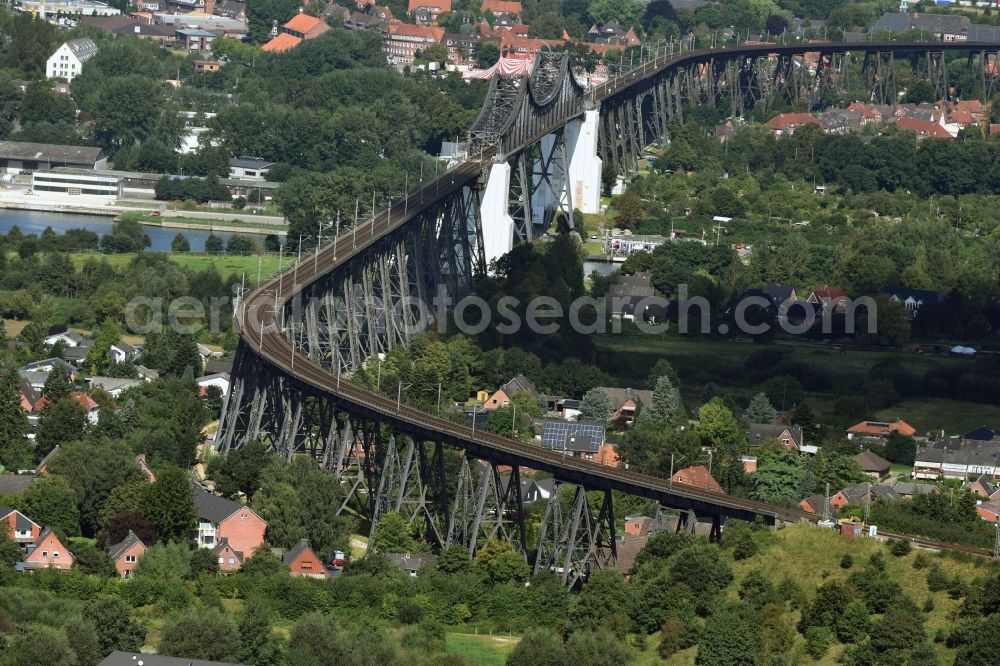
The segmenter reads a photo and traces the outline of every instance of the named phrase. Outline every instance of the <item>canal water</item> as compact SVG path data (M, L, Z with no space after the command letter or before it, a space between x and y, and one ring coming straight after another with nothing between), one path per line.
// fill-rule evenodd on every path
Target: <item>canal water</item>
M66 230L76 228L84 229L103 235L112 231L114 224L113 218L108 217L16 210L0 210L0 234L7 234L16 224L24 235L40 235L47 227L51 227L56 234L62 235ZM202 252L210 231L145 226L144 230L151 240L151 246L147 251L162 252L169 252L171 248L171 240L180 232L189 240L192 252ZM216 231L215 235L227 242L232 233ZM260 242L264 236L247 232L242 234L252 237Z

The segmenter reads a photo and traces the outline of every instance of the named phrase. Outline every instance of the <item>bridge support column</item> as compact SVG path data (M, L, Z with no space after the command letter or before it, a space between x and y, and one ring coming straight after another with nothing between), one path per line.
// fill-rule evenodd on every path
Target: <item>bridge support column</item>
M595 519L590 509L586 492L583 487L577 486L573 503L569 515L563 515L559 495L559 484L557 483L548 499L539 533L534 572L551 571L561 578L562 582L571 587L597 570L614 566L616 558L615 524L611 491L606 491L599 514Z
M499 161L491 166L486 186L483 192L480 205L485 260L487 268L496 259L510 251L513 246L514 222L508 211L511 176L511 167L506 161Z
M599 112L596 108L585 112L583 120L574 120L566 126L566 141L569 158L569 186L574 207L585 214L597 214L600 210L602 160L597 156L598 138L600 123Z
M574 203L569 185L569 155L567 149L567 137L564 129L544 136L539 143L540 156L534 164L532 180L533 186L531 201L532 222L547 229L557 212L561 212L566 218L570 229L574 228L573 213Z

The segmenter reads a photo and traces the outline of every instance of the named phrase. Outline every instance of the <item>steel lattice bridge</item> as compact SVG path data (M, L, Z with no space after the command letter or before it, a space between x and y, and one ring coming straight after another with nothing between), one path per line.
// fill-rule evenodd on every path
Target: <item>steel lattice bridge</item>
M531 77L496 76L467 142L467 159L334 239L240 300L235 316L241 336L215 447L222 455L253 440L262 440L284 456L306 453L343 482L347 495L340 509L362 507L373 528L387 511L399 511L429 540L443 547L459 544L473 553L489 539L504 539L528 556L520 470L525 468L552 473L558 488L547 501L534 555L534 570L556 571L569 585L615 560L614 490L641 496L692 519L711 519L716 538L726 518L773 523L818 518L798 510L720 494L619 468L609 467L501 437L407 406L351 382L352 373L370 359L405 344L428 326L419 309L442 289L453 296L469 291L474 274L561 213L572 227L572 211L597 212L602 163L612 162L621 174L634 172L647 145L667 138L670 124L693 105L725 105L733 115L787 101L821 105L829 94L849 84L869 90L873 102L896 99L895 62L906 60L945 98L948 92L945 53L962 52L986 99L992 94L998 63L998 45L958 42L765 45L665 53L589 92L574 79L565 53L541 53ZM445 475L445 446L464 452L457 480ZM559 502L558 483L575 486L575 497L568 512ZM819 53L815 74L808 71L799 55ZM586 492L604 494L599 511L591 511Z

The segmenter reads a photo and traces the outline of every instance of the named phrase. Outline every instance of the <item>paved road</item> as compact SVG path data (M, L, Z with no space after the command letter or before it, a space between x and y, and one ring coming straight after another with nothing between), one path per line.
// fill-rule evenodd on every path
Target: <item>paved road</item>
M162 212L163 217L183 217L195 219L215 220L225 222L237 219L248 224L275 225L283 226L287 224L283 217L278 216L243 214L234 210L219 210L221 212L172 210L167 209ZM108 208L122 212L129 211L149 211L151 207L115 206L109 206Z

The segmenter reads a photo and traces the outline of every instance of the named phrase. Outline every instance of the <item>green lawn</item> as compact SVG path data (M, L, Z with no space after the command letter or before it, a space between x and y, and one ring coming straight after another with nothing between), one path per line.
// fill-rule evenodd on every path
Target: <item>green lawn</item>
M960 433L982 425L996 424L1000 423L1000 407L991 405L939 399L919 398L913 398L904 400L892 407L874 413L875 418L888 421L899 417L921 432L934 429L943 429L948 433Z
M447 633L445 641L447 652L458 655L470 663L480 666L503 666L506 662L507 655L519 641L519 637L496 636L452 633Z
M259 265L261 270L262 280L277 274L280 257L272 255L254 256L236 256L175 253L170 253L171 260L181 266L197 271L211 266L215 267L224 278L231 274L241 275L246 273L248 285L255 285ZM128 264L136 255L133 254L108 254L100 256L116 268L120 268ZM95 253L77 253L70 255L76 267L80 267L89 259L95 258ZM292 265L293 259L286 257L283 264L286 268Z

